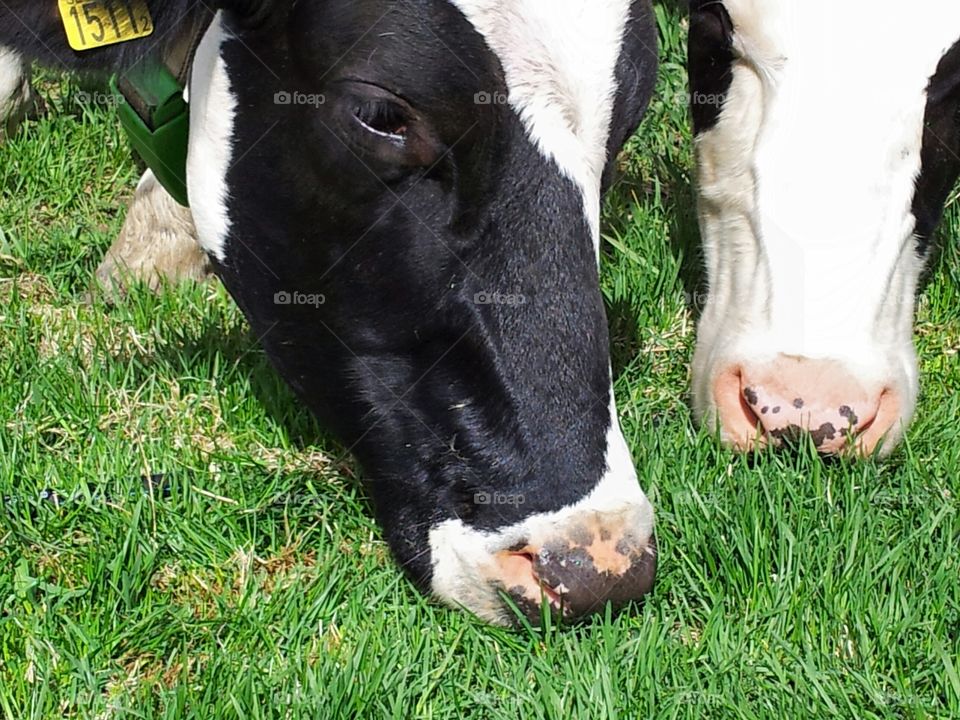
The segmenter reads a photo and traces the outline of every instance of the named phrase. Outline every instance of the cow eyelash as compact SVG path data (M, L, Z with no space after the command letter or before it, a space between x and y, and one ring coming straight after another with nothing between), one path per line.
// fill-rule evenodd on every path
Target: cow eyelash
M354 117L364 128L373 133L386 138L397 141L402 141L406 138L409 120L403 109L393 103L381 101L365 101L354 108Z

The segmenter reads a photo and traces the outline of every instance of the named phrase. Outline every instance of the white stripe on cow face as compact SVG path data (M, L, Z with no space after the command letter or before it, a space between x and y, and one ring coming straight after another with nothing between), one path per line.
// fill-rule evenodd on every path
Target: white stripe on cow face
M188 195L200 245L221 263L225 257L225 247L230 228L230 220L227 207L228 191L226 176L232 162L233 152L234 122L237 106L221 53L221 46L229 36L223 26L222 12L217 14L196 52L190 83L191 110L190 117L190 140L187 164Z
M451 0L482 35L503 66L510 103L538 150L579 188L597 256L599 260L601 181L607 158L607 145L617 88L616 71L631 6L630 0L556 0L548 3L537 0ZM504 590L502 572L495 559L517 544L540 548L561 529L600 518L611 527L618 526L627 543L642 543L651 557L655 557L653 508L639 485L633 461L618 420L612 378L609 391L610 424L606 434L605 473L591 493L577 503L553 512L534 515L519 523L490 532L479 532L459 520L448 520L430 530L434 593L449 605L466 607L490 622L505 623L510 619L497 593ZM539 603L539 597L526 598Z
M607 158L606 148L617 86L615 75L631 4L628 0L449 0L463 12L498 57L505 72L510 104L522 119L532 139L544 156L554 161L565 175L577 184L583 195L585 210L598 254L601 178Z
M911 207L920 166L926 90L941 58L960 36L960 4L952 0L927 0L883 6L865 2L724 0L734 26L732 80L717 124L698 137L700 212L710 283L710 299L700 324L694 367L694 403L708 422L716 420L716 378L728 368L754 369L783 357L839 360L870 393L889 392L897 397L899 419L892 425L884 448L892 448L913 412L918 382L912 335L914 295L924 262L917 256Z

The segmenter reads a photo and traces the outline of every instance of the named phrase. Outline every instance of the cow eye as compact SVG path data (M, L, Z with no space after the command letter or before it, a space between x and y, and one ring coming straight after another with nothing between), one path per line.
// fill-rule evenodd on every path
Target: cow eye
M354 112L354 116L360 125L367 131L392 140L401 142L406 138L409 119L403 109L396 104L380 100L373 100L359 103Z
M339 107L344 114L340 116L345 122L344 135L356 154L373 169L393 178L396 172L433 167L443 155L443 145L427 113L416 109L404 98L378 85L354 80L345 80L338 83Z

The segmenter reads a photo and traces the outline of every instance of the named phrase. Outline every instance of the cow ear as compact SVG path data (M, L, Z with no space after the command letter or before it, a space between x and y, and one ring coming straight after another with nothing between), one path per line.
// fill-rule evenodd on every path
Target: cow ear
M0 44L16 51L29 60L35 60L46 66L73 70L111 72L121 71L146 58L162 56L179 42L182 35L211 18L215 11L222 9L233 14L239 22L263 23L276 0L215 0L211 3L192 0L43 0L3 0L0 4Z

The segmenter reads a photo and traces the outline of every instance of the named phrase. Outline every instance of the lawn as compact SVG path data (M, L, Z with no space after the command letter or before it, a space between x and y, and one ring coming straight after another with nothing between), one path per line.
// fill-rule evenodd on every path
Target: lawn
M952 207L941 234L943 251L920 304L917 337L924 384L917 418L904 446L885 462L823 462L813 452L737 456L695 427L687 402L698 280L681 18L669 5L659 5L663 63L657 97L643 126L622 157L624 178L607 200L602 281L613 331L617 400L642 483L657 508L661 568L655 591L638 610L616 618L599 617L579 627L493 628L420 597L395 566L369 510L354 464L295 401L269 366L226 293L216 285L171 287L159 295L136 289L119 305L81 304L97 261L119 229L138 174L110 109L83 105L81 88L58 76L44 76L41 89L52 111L0 148L0 495L15 499L0 510L0 716L7 718L558 718L960 718L960 478L960 214ZM164 472L170 487L151 495L141 492L139 476ZM34 501L45 488L79 499L60 508Z

